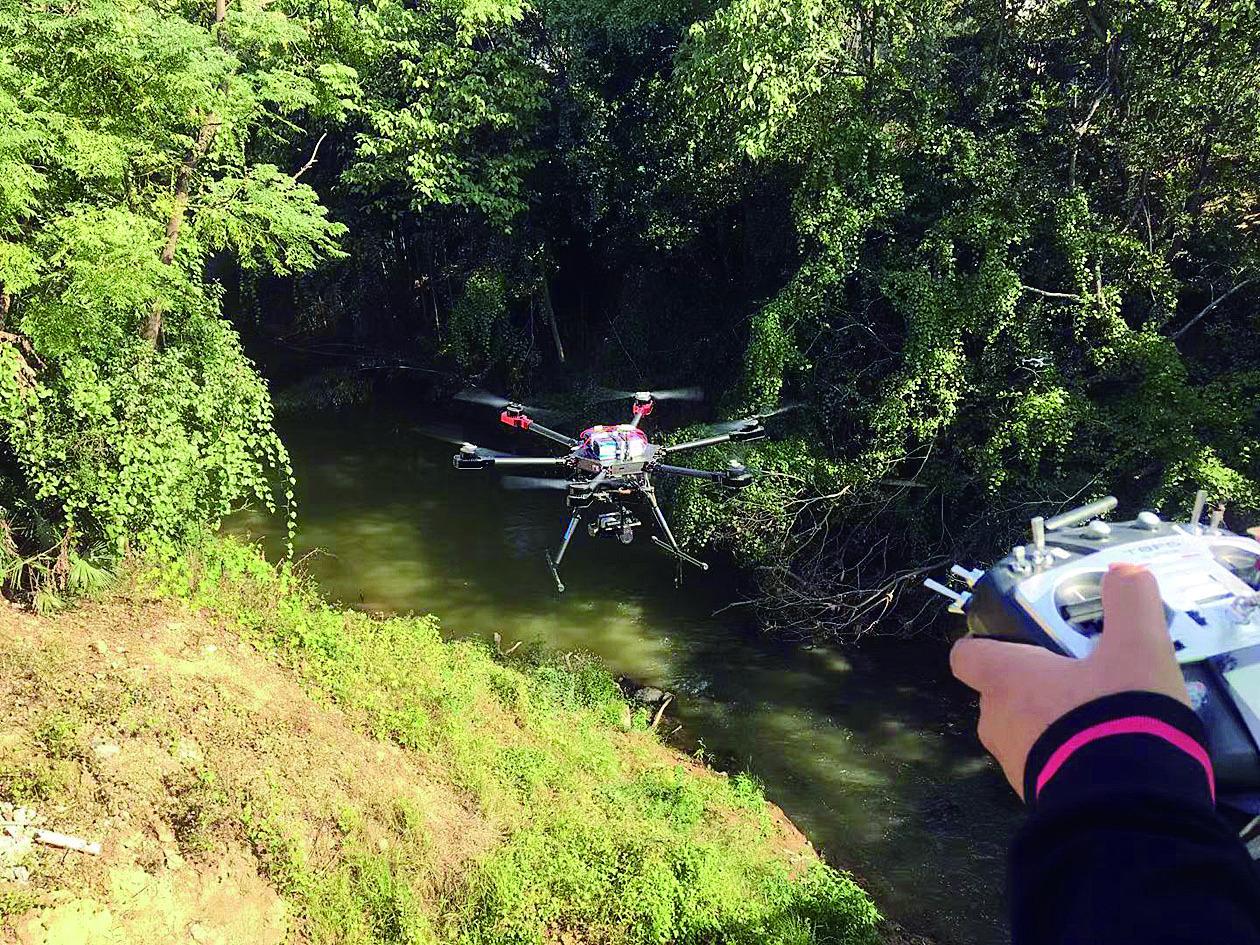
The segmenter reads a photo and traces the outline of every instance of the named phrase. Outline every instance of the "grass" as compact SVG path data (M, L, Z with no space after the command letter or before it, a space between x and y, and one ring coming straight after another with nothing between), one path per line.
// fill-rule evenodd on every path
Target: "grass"
M255 732L250 709L215 702L229 687L219 682L203 696L162 695L95 679L97 692L67 697L32 723L30 761L24 771L0 772L0 792L45 799L56 796L67 766L92 763L85 733L106 725L121 740L144 737L170 746L152 792L183 856L210 858L227 837L247 844L272 886L288 901L303 940L320 943L455 943L477 945L824 942L851 945L875 942L879 917L868 897L848 876L825 865L776 821L753 778L716 773L658 743L639 713L625 732L626 706L612 677L593 658L571 657L559 663L537 648L523 647L511 658L473 641L444 641L432 616L377 618L327 604L309 581L286 566L272 568L251 545L216 538L178 561L144 565L125 581L126 613L181 607L189 622L222 628L297 679L325 716L355 730L374 755L372 785L352 783L350 793L304 791L303 742L280 732ZM243 773L240 752L226 763L208 747L202 758L179 760L178 744L190 732L256 751L263 770ZM189 705L211 702L213 720L188 720Z

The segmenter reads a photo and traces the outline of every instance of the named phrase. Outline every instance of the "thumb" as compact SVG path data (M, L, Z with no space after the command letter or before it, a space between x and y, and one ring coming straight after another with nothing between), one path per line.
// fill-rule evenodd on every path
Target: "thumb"
M1049 668L1048 663L1072 662L1039 646L980 637L965 637L953 645L950 654L951 670L957 679L982 694L991 694L1013 684L1017 685L1030 674L1035 678Z
M1127 659L1150 658L1155 657L1175 661L1163 603L1155 577L1144 567L1131 564L1113 564L1102 580L1103 632L1098 647L1099 652L1124 652Z

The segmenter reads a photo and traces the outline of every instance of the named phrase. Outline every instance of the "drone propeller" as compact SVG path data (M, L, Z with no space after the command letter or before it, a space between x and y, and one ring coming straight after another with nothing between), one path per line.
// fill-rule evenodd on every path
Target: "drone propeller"
M454 395L454 399L466 402L490 407L496 410L502 410L510 404L515 404L522 407L526 413L546 417L560 417L560 412L551 409L522 404L514 400L477 387L469 387Z
M649 393L652 399L658 401L700 401L704 399L704 391L698 387L657 390L633 391L600 388L596 390L597 401L602 402L623 399L635 399L639 393Z
M711 429L716 433L726 433L741 429L751 422L762 423L770 419L795 410L800 409L801 405L797 403L790 403L769 411L751 415L742 419L722 422L711 425Z
M567 479L505 475L500 477L499 482L503 488L511 490L563 490L568 488L569 483Z
M458 434L458 431L452 428L429 426L413 426L412 430L424 436L461 447L474 446L480 454L498 458L511 457L513 454L476 446Z

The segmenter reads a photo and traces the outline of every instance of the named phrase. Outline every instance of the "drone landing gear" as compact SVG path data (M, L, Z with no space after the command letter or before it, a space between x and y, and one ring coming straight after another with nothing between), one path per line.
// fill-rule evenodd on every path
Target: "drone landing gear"
M681 562L690 564L704 571L708 570L708 564L684 552L679 546L656 499L654 490L650 485L643 490L658 525L666 540L654 535L650 536L656 545L677 558ZM681 569L678 576L681 581Z
M677 547L669 544L654 535L650 537L654 543L668 553L676 557L682 561L690 564L704 571L708 570L709 566L707 563L687 554Z
M559 575L558 571L573 535L581 519L581 511L574 511L565 529L559 549L554 560L549 550L545 552L549 569L552 575L559 593L565 592L565 587Z

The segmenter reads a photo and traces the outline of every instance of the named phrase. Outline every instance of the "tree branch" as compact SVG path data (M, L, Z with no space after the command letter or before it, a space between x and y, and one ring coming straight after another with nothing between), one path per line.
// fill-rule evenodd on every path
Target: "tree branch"
M28 338L16 333L0 330L0 344L10 344L17 349L20 374L26 378L27 382L32 382L36 376L36 368L42 369L44 365Z
M327 132L324 132L317 141L309 159L292 177L294 183L313 166L316 162L319 149L327 136Z
M1092 104L1083 120L1074 127L1076 138L1070 156L1068 174L1068 185L1070 190L1076 190L1076 170L1079 153L1085 135L1095 114L1107 95L1111 84L1110 78L1104 80L1100 86Z
M1082 301L1082 297L1075 294L1065 293L1046 290L1031 286L1025 285L1021 285L1021 290L1027 292L1033 293L1043 297L1050 298L1061 299L1078 302Z
M185 213L189 201L192 179L201 160L207 152L222 123L218 115L212 112L205 119L193 147L181 165L176 177L172 209L167 223L166 238L159 260L164 265L172 265ZM152 306L141 328L140 336L156 347L161 335L163 316L163 307L159 301ZM227 14L227 0L215 0L215 26L222 26Z
M1220 296L1216 298L1195 315L1186 325L1171 335L1171 340L1176 342L1194 326L1214 310L1222 303L1244 287L1257 281L1257 277L1251 277L1237 284Z

